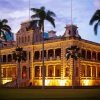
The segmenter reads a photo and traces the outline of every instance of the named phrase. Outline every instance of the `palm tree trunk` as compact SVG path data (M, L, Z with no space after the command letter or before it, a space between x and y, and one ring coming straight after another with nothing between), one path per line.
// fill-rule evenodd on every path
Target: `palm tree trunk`
M2 84L2 75L1 68L2 70L1 64L2 60L1 59L1 48L3 48L2 41L0 41L0 42L2 46L0 48L0 88Z
M72 89L74 89L74 59L73 57L73 61L72 72Z
M21 78L20 73L21 75L20 70L20 62L18 62L18 66L17 73L17 86L19 89L20 85L20 76Z
M44 24L43 22L42 30L43 34L42 32L42 89L44 89L45 85L45 75L44 62Z
M1 47L0 50L0 88L2 84L2 78L1 67Z

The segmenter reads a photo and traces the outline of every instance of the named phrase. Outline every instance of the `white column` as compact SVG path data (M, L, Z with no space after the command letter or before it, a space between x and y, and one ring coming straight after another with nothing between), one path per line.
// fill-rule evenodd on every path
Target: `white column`
M55 77L55 65L53 66L54 72L53 77Z
M48 77L48 64L46 67L46 77Z
M53 59L55 59L55 49L53 50L54 54Z
M85 77L87 77L87 66L85 64Z
M91 78L92 76L92 66L90 66L91 70Z
M41 72L42 72L42 68L41 67L43 66L39 66L39 71L40 69L39 76L40 77L42 77Z
M98 77L98 75L97 71L98 67L96 65L96 77Z

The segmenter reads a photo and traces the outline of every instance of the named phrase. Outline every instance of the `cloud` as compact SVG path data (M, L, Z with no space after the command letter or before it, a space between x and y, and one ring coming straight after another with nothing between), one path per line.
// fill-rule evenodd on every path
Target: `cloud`
M94 5L96 9L100 9L100 0L94 0Z
M38 7L45 6L48 11L48 9L52 11L56 14L55 22L56 26L55 30L50 23L46 22L45 27L45 31L48 31L54 29L56 32L57 30L57 35L63 35L64 31L65 31L64 26L65 28L66 24L70 24L71 16L71 4L70 0L30 0L30 7L33 8ZM93 31L93 26L89 26L89 21L91 17L94 13L96 9L100 9L100 0L73 0L73 23L79 27L79 32L82 37L90 40L97 41L96 39L93 39L94 32ZM1 19L6 18L9 20L9 23L12 28L12 31L16 33L20 27L20 24L24 21L28 20L29 18L29 0L0 0L0 17ZM90 35L87 34L92 34L92 38ZM32 15L34 13L30 11Z

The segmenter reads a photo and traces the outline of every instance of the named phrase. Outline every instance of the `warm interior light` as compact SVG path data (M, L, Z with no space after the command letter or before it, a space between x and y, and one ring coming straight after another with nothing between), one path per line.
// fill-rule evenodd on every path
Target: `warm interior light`
M45 86L49 86L50 80L45 80Z
M65 86L66 80L59 80L59 85L61 86Z
M6 80L2 80L2 84L4 84L8 82L11 82L13 80L9 79L4 79Z
M89 86L89 80L84 80L83 83L84 86Z

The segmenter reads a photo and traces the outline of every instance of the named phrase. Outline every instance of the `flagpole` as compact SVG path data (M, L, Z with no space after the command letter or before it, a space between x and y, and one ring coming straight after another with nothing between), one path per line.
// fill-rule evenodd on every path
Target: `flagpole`
M29 22L30 20L30 0L29 1Z
M72 6L72 0L71 1L71 26L73 24L72 17L73 17Z

